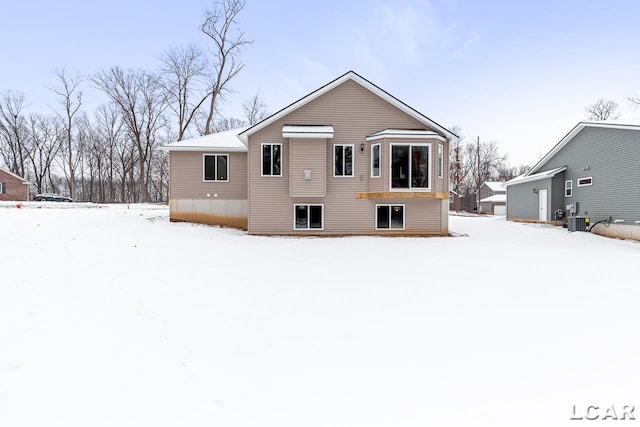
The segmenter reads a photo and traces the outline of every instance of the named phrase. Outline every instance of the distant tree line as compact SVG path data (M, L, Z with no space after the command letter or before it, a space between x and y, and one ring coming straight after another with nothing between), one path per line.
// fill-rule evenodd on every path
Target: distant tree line
M212 9L207 11L200 27L207 49L195 44L169 49L161 53L157 70L130 70L116 66L98 71L89 76L72 75L63 69L55 71L56 83L52 89L58 102L53 113L27 112L28 101L23 93L13 90L0 91L0 165L32 182L37 193L49 192L65 194L77 201L110 202L165 202L168 197L168 155L158 147L173 141L256 123L267 116L266 107L257 94L243 104L244 119L223 117L218 106L230 93L230 82L242 69L241 52L252 43L237 26L237 17L245 5L245 0L217 0ZM104 93L109 101L92 112L84 111L84 90L88 85Z
M479 137L470 138L462 134L462 129L458 126L453 126L450 130L459 136L459 140L451 145L449 166L450 182L451 190L457 194L461 199L457 210L463 210L472 213L477 207L476 193L485 181L505 182L529 171L531 166L527 165L510 166L508 162L508 155L500 153L498 143L494 140L486 140Z

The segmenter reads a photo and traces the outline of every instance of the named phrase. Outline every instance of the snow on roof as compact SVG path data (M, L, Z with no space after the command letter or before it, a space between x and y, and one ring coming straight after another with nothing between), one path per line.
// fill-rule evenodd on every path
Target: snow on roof
M535 181L547 178L552 177L563 171L567 169L567 166L561 167L538 173L531 175L524 174L512 179L512 180L506 182L505 184L507 187L511 185L518 184Z
M506 194L502 193L501 194L497 194L481 199L480 202L505 202L506 204Z
M249 127L220 132L193 138L183 140L171 143L160 148L166 151L227 151L246 152L248 147L238 138L238 134Z
M503 182L486 181L484 184L489 187L491 191L507 191Z
M22 177L4 168L0 167L0 171L1 171L18 179L23 181L23 184L30 184L30 182L26 180Z
M586 127L621 129L636 130L640 131L640 119L621 119L623 120L601 121L586 121L580 122L571 130L539 161L532 168L526 175L531 175L537 173L546 162L565 146L582 130Z
M417 129L384 129L384 130L377 132L366 137L366 141L373 141L378 139L389 138L421 138L436 139L446 141L446 139L439 134L435 132L429 130Z

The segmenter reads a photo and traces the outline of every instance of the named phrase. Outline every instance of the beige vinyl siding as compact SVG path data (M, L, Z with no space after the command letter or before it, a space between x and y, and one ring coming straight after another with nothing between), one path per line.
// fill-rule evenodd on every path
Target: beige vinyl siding
M247 199L247 152L211 153L212 154L228 154L229 158L228 167L229 178L228 182L203 182L203 155L209 152L174 151L170 152L170 199L201 199L214 198L217 193L217 199ZM258 165L258 176L260 173L260 165Z
M293 204L324 204L324 230L315 234L390 234L385 231L375 231L375 203L398 203L407 206L404 233L409 234L442 234L442 202L438 199L396 199L374 200L354 198L356 192L388 191L388 146L381 144L381 178L370 178L371 144L365 141L366 136L387 128L424 129L424 125L401 111L353 81L347 81L249 137L249 166L250 170L249 207L249 232L255 234L301 234L293 228ZM326 198L289 197L290 150L289 139L282 138L282 127L286 124L311 125L333 125L334 137L325 142L326 171ZM260 176L261 151L260 143L283 143L283 180ZM354 177L333 177L333 148L334 144L354 144ZM432 148L431 174L436 173L435 154ZM446 188L446 182L438 184L435 174L432 181L439 188ZM365 151L360 151L360 144L365 142ZM448 150L445 145L445 163Z
M327 159L325 155L326 147L326 139L291 139L290 144L290 154L289 158L290 164L290 193L291 197L323 197L326 195ZM305 179L304 174L305 170L311 171L311 179Z

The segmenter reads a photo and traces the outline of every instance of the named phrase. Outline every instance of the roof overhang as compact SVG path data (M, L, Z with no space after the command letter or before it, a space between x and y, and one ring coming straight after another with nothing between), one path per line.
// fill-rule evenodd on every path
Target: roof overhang
M310 125L284 125L282 129L282 138L296 138L319 139L332 139L334 135L334 131L333 126L328 125L324 126Z
M375 94L426 126L435 129L447 138L452 141L458 140L458 136L447 129L417 111L356 73L351 70L331 82L314 91L251 127L245 130L239 134L239 138L247 145L249 136L257 132L289 114L349 80L353 81Z
M505 183L505 186L509 187L509 186L541 180L554 177L556 175L566 170L567 166L561 167L542 172L537 173L532 175L522 175L511 180Z
M435 132L426 130L404 129L386 129L366 137L367 142L375 141L381 139L435 139L446 143L446 138Z
M161 150L168 152L182 151L193 152L195 151L200 152L208 151L209 152L248 152L247 147L238 137L238 133L247 128L243 128L219 132L174 142L160 147Z

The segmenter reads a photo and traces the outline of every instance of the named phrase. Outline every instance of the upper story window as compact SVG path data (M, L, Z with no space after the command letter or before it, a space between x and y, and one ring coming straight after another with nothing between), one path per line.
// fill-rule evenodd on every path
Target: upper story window
M391 189L407 189L426 190L430 188L430 156L431 144L391 144L391 185Z
M354 145L343 145L335 144L334 147L334 176L354 176L353 159Z
M371 177L380 177L380 152L381 144L373 144L371 147Z
M274 144L262 143L262 163L261 176L282 176L282 144Z
M566 180L565 183L565 197L572 197L572 180Z
M438 151L437 153L438 157L437 162L438 160L437 166L437 170L438 178L443 178L444 160L443 144L438 144Z
M203 181L221 181L225 182L228 181L228 154L203 154Z
M577 181L577 186L579 187L584 186L588 186L592 185L593 182L592 177L587 177L583 178L579 178Z

